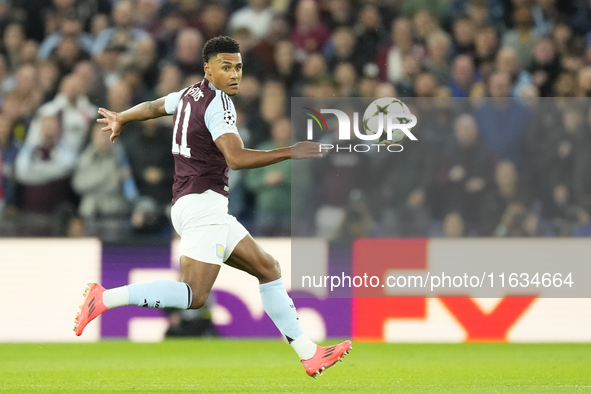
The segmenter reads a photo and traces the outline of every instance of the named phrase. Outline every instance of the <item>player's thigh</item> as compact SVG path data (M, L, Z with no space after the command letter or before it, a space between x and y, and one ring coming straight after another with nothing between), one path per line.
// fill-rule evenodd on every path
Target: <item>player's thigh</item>
M278 279L281 275L280 267L276 259L268 253L254 240L250 234L246 234L238 243L234 248L228 259L224 262L228 265L246 272L256 277L260 283L266 283Z
M190 285L193 295L192 308L199 308L204 304L218 275L220 267L223 261L225 245L229 228L225 224L199 225L189 225L183 226L180 244L181 260L181 280Z
M181 281L190 285L193 295L193 299L191 305L192 310L203 306L207 298L218 275L220 269L220 265L199 261L183 255L180 259L181 271Z

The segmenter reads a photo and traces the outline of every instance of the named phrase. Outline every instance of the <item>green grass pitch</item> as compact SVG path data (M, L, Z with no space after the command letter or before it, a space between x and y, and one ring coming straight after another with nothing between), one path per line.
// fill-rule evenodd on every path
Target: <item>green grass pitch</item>
M160 343L141 344L118 341L105 341L93 344L0 344L0 392L19 393L32 392L49 393L86 392L126 392L263 393L284 392L317 393L536 393L591 392L591 344L502 344L498 343L468 344L404 344L354 343L352 352L340 363L315 380L307 376L292 349L282 341L188 340L171 340Z

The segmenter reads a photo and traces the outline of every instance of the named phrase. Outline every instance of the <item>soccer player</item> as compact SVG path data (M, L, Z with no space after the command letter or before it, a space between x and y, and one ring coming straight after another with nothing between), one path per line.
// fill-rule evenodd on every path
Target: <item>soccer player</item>
M105 125L103 131L111 131L111 142L120 134L125 124L174 114L172 149L175 162L175 178L173 188L172 224L181 237L181 281L163 280L129 285L107 290L97 283L91 284L87 291L85 300L76 318L75 333L81 335L86 325L106 310L125 305L159 308L196 309L203 306L223 263L254 275L258 280L263 305L266 312L299 356L309 376L315 377L344 357L351 348L350 340L331 347L319 347L303 333L293 302L286 292L278 262L258 245L245 228L232 216L228 214L228 167L234 170L263 167L288 159L302 159L320 157L319 144L307 141L289 147L263 151L245 149L236 127L236 112L230 96L237 95L241 79L243 65L237 42L228 37L220 36L207 41L203 49L205 79L194 85L154 101L142 103L120 113L101 108L98 113L105 117L97 120Z

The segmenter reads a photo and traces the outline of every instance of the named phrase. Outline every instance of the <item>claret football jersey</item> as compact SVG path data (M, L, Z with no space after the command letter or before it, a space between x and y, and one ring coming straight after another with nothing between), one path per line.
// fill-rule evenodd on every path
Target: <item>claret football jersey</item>
M172 151L175 162L175 172L173 188L173 204L181 197L190 193L201 193L210 189L225 196L229 195L228 178L228 166L222 153L216 146L214 141L225 133L237 133L235 108L229 96L212 85L208 80L204 80L181 91L169 94L165 99L165 106L167 113L174 114L173 122L174 126L172 142Z

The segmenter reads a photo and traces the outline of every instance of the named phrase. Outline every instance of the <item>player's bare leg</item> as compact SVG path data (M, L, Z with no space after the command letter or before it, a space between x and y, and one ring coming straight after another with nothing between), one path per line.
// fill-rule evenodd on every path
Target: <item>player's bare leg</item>
M351 348L351 342L347 341L331 347L320 347L310 340L303 332L293 302L287 293L281 277L280 267L276 259L262 249L248 233L236 246L225 263L231 266L244 271L254 276L259 280L261 297L266 312L300 357L308 375L314 378L343 358Z
M195 260L184 255L180 257L181 271L181 282L187 283L191 287L192 293L192 300L190 305L190 309L200 309L204 304L218 275L220 269L220 265L207 263Z
M262 249L258 243L254 240L250 234L247 234L235 247L225 264L246 272L254 276L258 279L260 284L264 284L281 278L281 269L279 263L272 256Z
M128 285L108 290L104 289L100 284L92 283L84 294L86 298L76 317L74 330L76 335L80 336L87 324L107 310L124 305L136 305L141 307L160 308L195 309L202 307L210 292L219 272L220 266L199 261L183 256L181 256L181 281L163 280Z

